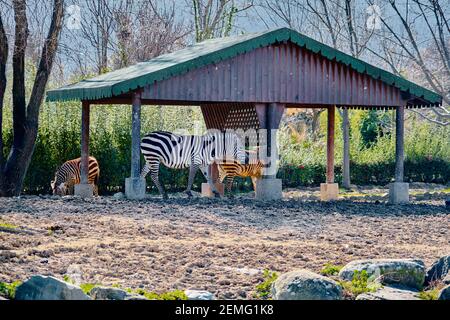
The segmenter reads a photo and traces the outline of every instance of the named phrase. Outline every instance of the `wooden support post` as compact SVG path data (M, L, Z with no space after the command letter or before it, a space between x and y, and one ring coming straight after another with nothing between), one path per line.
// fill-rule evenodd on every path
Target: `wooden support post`
M132 136L131 159L131 178L139 178L140 174L140 143L141 121L141 92L135 92L132 96Z
M327 122L327 165L326 178L326 182L330 184L334 183L334 155L335 123L335 106L328 107Z
M146 184L146 180L140 177L140 142L141 120L141 91L137 91L132 93L132 135L131 158L131 177L125 180L125 193L128 199L141 199L145 198Z
M409 202L409 184L404 182L404 121L405 105L401 105L396 108L396 152L395 175L395 182L390 184L389 189L389 202L392 204L400 204Z
M335 106L329 106L327 113L327 158L326 179L326 183L321 183L321 200L326 201L338 200L339 187L338 184L334 182L334 151L335 129Z
M351 188L350 171L350 134L349 111L346 106L342 111L342 116L343 150L342 174L342 184L344 188L349 189Z
M81 141L81 152L80 175L80 184L74 185L74 194L83 198L88 198L93 196L93 185L88 185L89 161L89 147L90 113L90 105L89 101L82 101Z
M404 182L404 120L405 106L399 106L396 110L396 152L395 175L395 182Z
M82 101L82 113L81 136L81 167L80 180L81 184L88 184L89 159L89 142L90 120L90 105L88 101Z
M265 141L266 146L260 146L260 155L263 161L268 165L263 171L263 175L261 179L257 179L256 184L256 199L261 200L277 200L282 198L282 183L280 179L276 179L277 170L278 150L276 142L276 134L285 109L285 105L278 103L271 103L269 104L256 104L255 107L261 129L259 133L261 140Z

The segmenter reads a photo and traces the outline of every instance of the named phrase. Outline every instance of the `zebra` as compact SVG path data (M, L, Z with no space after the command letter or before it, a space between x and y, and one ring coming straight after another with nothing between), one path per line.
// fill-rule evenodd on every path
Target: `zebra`
M170 168L190 168L186 193L188 197L192 197L191 190L195 175L200 167L204 172L209 165L216 161L232 161L245 162L245 157L244 146L239 136L231 132L222 132L215 130L210 130L206 134L201 136L187 135L180 135L164 131L158 131L152 132L143 137L141 143L141 151L146 162L144 167L141 172L141 178L145 178L149 171L153 182L164 199L168 198L166 191L159 181L159 167L160 163ZM210 178L205 176L216 198L221 196Z
M81 158L71 160L67 161L58 168L55 173L55 178L51 182L51 187L54 195L74 195L74 185L81 183L80 182L81 162ZM100 171L99 165L97 160L93 157L89 157L88 183L94 185L94 195L98 197L98 182Z
M226 192L230 197L234 197L231 192L233 181L235 177L249 177L251 178L254 190L256 191L256 180L262 176L264 167L264 164L260 159L250 160L250 163L246 163L244 164L236 162L218 163L218 168L219 174L218 179L221 184L226 179L225 186Z

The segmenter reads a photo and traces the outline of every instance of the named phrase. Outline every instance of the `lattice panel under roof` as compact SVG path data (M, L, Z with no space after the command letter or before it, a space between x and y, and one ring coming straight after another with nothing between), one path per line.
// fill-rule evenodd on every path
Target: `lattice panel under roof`
M259 121L254 104L231 103L229 104L212 104L202 105L201 108L205 121L207 129L213 129L224 130L231 129L236 130L240 129L244 131L251 129L259 130ZM247 146L255 146L259 143L257 137L250 136L247 142Z

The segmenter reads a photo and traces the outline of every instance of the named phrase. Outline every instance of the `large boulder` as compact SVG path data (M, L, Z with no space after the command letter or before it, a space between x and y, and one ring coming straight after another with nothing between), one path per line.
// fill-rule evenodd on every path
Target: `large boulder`
M282 274L272 285L272 296L274 300L338 300L342 299L342 294L343 294L341 286L333 280L307 270L301 269Z
M367 260L356 260L349 263L341 269L339 276L342 280L351 281L356 271L359 272L365 270L370 279L374 281L378 281L384 284L391 284L404 286L418 289L422 289L425 276L425 267L423 261L411 259L371 259Z
M211 293L207 291L201 290L186 290L185 293L187 297L187 300L214 300L214 295Z
M427 270L425 280L425 285L427 286L433 282L436 281L444 280L445 277L449 274L450 268L450 255L442 257L441 258L433 263L431 267Z
M386 286L379 289L374 292L370 292L361 294L356 297L356 300L420 300L418 291L397 287L392 287Z
M105 287L97 286L99 287L94 287L89 293L89 294L93 299L98 300L125 300L125 299L129 294L129 293L123 290L118 288L109 287Z
M82 291L79 287L50 276L44 276L38 275L32 277L17 287L15 295L15 300L91 300L91 298Z
M450 285L445 286L440 292L438 296L438 300L450 300Z

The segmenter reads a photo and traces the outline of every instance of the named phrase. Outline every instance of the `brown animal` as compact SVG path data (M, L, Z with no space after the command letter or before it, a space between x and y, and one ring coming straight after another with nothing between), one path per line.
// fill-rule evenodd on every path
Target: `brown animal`
M67 195L74 195L74 187L76 184L80 184L81 164L81 158L77 158L66 162L58 169L55 174L55 179L51 183L51 187L54 195L58 195L62 196ZM88 183L94 185L94 195L98 196L98 181L100 172L99 165L97 161L94 157L89 157Z

